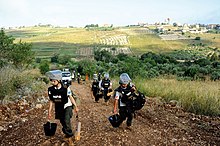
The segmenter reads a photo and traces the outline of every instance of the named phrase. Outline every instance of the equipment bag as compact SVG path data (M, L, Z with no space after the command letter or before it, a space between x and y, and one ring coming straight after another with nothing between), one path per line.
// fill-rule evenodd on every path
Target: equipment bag
M44 132L46 136L51 136L55 135L56 130L57 128L57 124L55 123L51 123L48 121L47 123L43 125L44 127Z
M146 101L145 95L139 91L136 92L138 93L133 93L133 110L140 110L144 105Z
M108 119L112 126L115 128L119 127L121 123L120 116L119 114L115 114L115 115L110 116Z

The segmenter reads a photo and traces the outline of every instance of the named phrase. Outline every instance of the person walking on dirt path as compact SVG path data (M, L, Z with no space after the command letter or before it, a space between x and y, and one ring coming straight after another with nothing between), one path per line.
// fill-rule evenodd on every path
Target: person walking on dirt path
M74 108L77 114L78 110L78 108L74 99L71 92L70 87L65 88L62 83L61 81L62 77L62 72L59 70L53 70L46 73L46 74L49 78L51 82L52 86L48 88L49 103L48 116L48 120L50 120L52 115L52 108L54 103L55 105L55 119L59 119L62 126L62 130L65 135L65 140L68 140L69 144L71 144L73 143L72 139L73 133L71 125L71 120L73 113L73 106L76 108Z
M113 112L115 114L117 114L117 108L119 108L120 122L119 121L120 125L127 117L126 125L127 123L127 127L129 130L132 123L133 117L134 110L133 112L132 104L132 100L131 96L136 90L135 84L131 83L131 80L128 74L126 73L122 73L120 76L119 82L120 86L119 87L115 89L115 92Z
M81 82L81 77L80 73L77 74L77 79L79 85Z
M104 77L99 83L99 87L101 91L104 98L104 100L106 104L107 105L108 105L108 101L109 101L111 94L109 97L108 93L112 91L112 83L110 79L109 80L109 75L110 74L106 73L105 72Z
M93 80L91 89L94 97L95 98L95 102L98 102L99 98L98 94L99 92L99 83L98 79L97 74L94 74L93 76Z
M71 77L73 82L74 82L76 77L75 70L73 70L72 75Z
M102 79L101 74L99 71L98 76L98 81L101 81L101 77Z

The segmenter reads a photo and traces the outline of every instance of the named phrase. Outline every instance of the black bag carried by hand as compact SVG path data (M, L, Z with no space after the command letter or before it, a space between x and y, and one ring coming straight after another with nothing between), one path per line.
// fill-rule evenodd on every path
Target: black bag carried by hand
M56 130L57 128L57 124L55 123L51 123L48 121L47 123L43 125L44 127L44 132L46 136L51 136L55 135Z
M112 126L115 128L119 127L121 123L120 116L119 114L115 114L115 115L110 116L108 119Z

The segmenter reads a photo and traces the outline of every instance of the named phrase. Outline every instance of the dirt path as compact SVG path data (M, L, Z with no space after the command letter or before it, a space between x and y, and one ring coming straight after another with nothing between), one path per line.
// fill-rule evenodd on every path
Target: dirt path
M112 115L113 101L111 100L108 106L104 104L103 98L99 103L95 103L90 90L89 84L83 84L81 85L74 82L72 86L72 89L79 98L81 102L80 106L79 119L82 124L80 141L75 142L75 145L82 146L127 146L168 145L216 145L220 145L220 118L214 118L203 116L198 116L185 112L181 109L164 104L156 99L149 99L144 108L137 112L136 117L133 122L131 131L126 129L125 123L124 122L120 128L112 128L107 118ZM63 140L63 136L60 125L58 123L58 128L54 137L45 137L43 131L43 125L46 121L47 113L47 104L42 109L35 109L18 118L14 118L9 121L1 121L1 125L6 125L7 130L2 130L0 133L0 146L6 146L10 145L19 146L32 146L36 145L43 146L54 146L67 145ZM73 118L73 125L74 127L76 122Z

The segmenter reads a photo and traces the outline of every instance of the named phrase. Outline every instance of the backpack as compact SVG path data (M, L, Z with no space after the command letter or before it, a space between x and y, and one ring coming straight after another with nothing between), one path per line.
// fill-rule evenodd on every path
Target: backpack
M139 91L136 92L138 93L133 93L133 103L132 104L134 112L136 110L140 110L144 105L146 101L145 95Z

